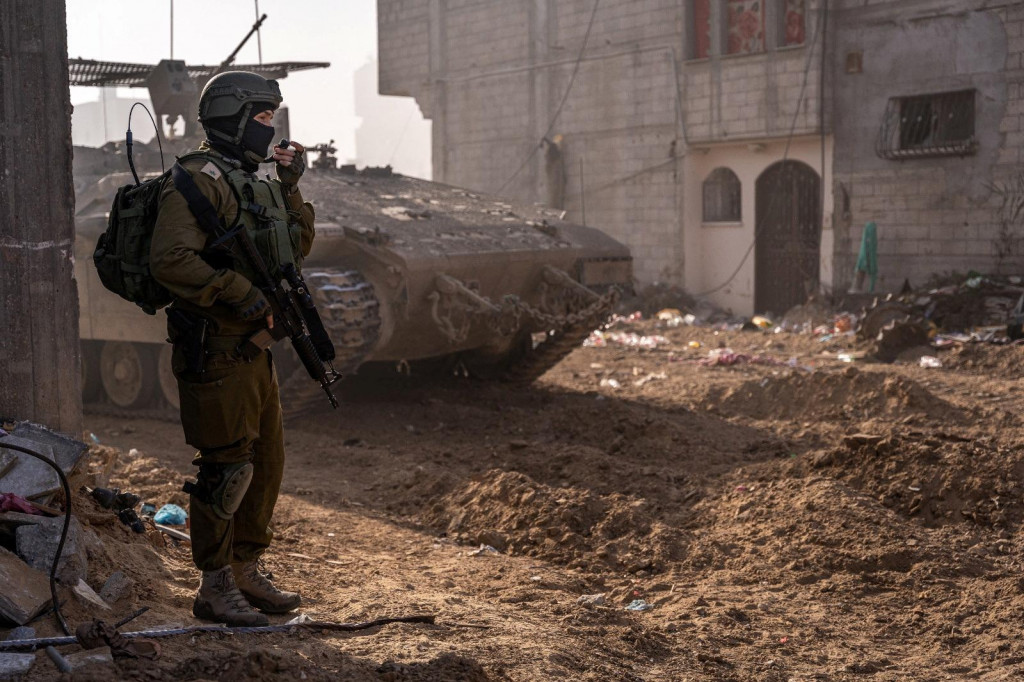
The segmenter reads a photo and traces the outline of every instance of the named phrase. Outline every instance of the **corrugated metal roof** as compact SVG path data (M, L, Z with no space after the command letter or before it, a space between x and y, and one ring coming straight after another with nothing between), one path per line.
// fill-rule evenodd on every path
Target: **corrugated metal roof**
M69 59L70 86L112 86L145 87L146 78L156 66L151 64L125 63L80 59ZM280 79L286 77L289 72L328 67L330 62L279 62L259 65L249 64L232 64L229 69L255 72L269 79ZM205 81L216 72L220 65L189 65L187 70L194 81Z

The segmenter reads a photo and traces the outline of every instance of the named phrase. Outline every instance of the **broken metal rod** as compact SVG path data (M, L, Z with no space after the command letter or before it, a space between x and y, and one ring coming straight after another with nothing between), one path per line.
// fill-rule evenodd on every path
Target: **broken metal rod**
M247 626L229 627L221 625L201 625L162 630L158 629L121 633L125 638L156 638L203 632L241 634L261 634L289 632L297 629L311 631L336 631L347 632L363 630L395 623L411 623L434 624L436 616L432 615L418 615L413 616L382 618L370 621L351 623L321 622L287 623L264 626ZM34 650L50 646L59 646L78 643L77 638L73 636L4 641L0 642L0 651Z

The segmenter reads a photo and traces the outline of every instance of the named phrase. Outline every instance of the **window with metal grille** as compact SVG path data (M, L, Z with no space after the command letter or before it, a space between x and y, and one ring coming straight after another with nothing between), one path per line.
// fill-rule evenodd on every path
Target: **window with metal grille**
M889 159L898 159L973 154L978 146L975 137L975 89L918 96L890 98L887 107L876 147L878 156Z
M708 175L703 184L703 221L708 223L717 222L739 222L741 218L741 184L736 174L728 168L721 167L714 170Z

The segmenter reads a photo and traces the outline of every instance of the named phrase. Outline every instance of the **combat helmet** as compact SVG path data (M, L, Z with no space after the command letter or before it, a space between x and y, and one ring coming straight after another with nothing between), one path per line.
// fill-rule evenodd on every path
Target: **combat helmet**
M215 119L238 119L238 127L234 139L215 131L236 145L241 140L245 125L255 103L269 104L275 110L283 101L277 81L267 79L258 74L244 71L228 71L216 75L207 82L200 96L198 120L210 131L209 123Z

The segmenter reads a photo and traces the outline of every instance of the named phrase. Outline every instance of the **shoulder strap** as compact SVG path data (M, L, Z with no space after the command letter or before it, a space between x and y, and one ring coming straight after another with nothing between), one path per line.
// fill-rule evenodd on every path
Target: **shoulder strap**
M172 167L172 177L175 187L184 197L191 211L202 228L210 234L215 236L222 232L224 227L217 213L216 209L206 196L201 192L189 172L177 162Z

